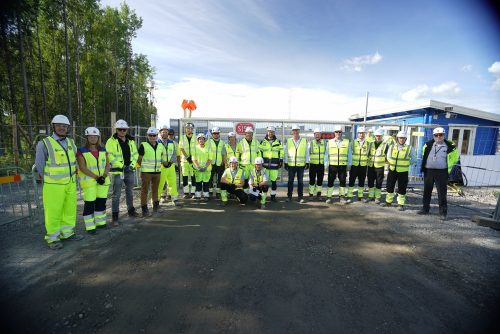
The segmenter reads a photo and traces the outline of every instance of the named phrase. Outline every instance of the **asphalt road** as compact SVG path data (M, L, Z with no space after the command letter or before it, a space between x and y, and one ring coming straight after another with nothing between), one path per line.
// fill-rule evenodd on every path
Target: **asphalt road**
M3 262L1 279L2 333L9 333L369 333L486 333L496 329L500 292L500 232L463 223L459 220L438 223L435 216L421 218L410 212L403 214L393 209L380 209L359 203L347 207L336 204L328 207L323 203L277 203L267 210L257 210L253 206L241 207L234 203L223 209L214 203L200 204L189 202L181 209L164 209L162 213L139 223L126 222L123 227L106 230L81 242L69 243L58 253L40 248L44 256L28 270L14 274Z

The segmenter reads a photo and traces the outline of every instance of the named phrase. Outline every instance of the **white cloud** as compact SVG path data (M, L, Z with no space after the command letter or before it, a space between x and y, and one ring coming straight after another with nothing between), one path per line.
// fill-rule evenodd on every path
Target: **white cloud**
M184 116L180 105L183 99L192 99L196 102L198 109L193 112L193 117L219 118L274 119L282 119L347 121L349 116L358 113L364 113L366 100L364 95L354 96L339 94L325 90L298 88L270 87L258 87L241 84L231 84L193 78L188 78L181 82L168 86L164 86L155 91L156 103L159 113L159 124L168 123L170 118L180 118ZM378 110L396 107L401 101L370 97L369 102L369 110Z
M467 64L465 65L461 68L462 73L463 72L467 72L467 73L472 71L472 66L471 64Z
M378 63L383 59L382 55L378 53L378 50L377 52L371 55L365 55L351 58L347 59L344 61L344 65L342 68L350 71L354 71L359 72L363 70L364 66L369 65L373 65Z
M403 93L400 97L405 101L412 102L418 99L438 96L443 97L449 97L458 95L461 91L461 89L457 83L452 81L448 81L437 86L430 87L424 84L418 86Z
M488 69L488 72L492 73L496 78L491 87L494 90L500 90L500 61L497 61L491 65Z

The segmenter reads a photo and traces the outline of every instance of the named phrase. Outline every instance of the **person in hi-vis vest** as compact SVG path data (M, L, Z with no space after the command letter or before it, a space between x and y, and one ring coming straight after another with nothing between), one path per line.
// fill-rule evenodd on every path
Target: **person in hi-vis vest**
M243 189L245 181L245 177L244 173L242 169L238 167L238 159L235 157L230 157L229 160L229 166L224 172L221 178L221 206L226 206L228 202L228 194L235 195L238 199L241 205L245 205L248 199L248 195L244 191Z
M240 140L237 145L237 156L239 160L239 166L244 172L245 178L244 191L248 194L248 179L251 171L254 167L254 162L256 157L260 156L259 143L254 137L254 129L251 127L246 127L245 132L245 137Z
M106 227L106 203L108 195L110 183L110 178L108 177L110 170L110 166L107 153L105 148L101 143L101 135L99 130L94 127L90 127L85 130L86 141L85 145L79 148L77 154L77 158L79 169L79 179L84 201L83 216L86 230L90 234L96 234L96 228L102 228Z
M286 203L291 201L293 192L295 175L297 175L298 189L298 203L304 203L303 194L303 181L304 171L309 168L309 153L307 149L307 140L300 137L300 129L298 125L294 125L292 128L292 133L293 137L288 139L284 147L285 155L284 160L285 168L288 172L288 189Z
M179 148L181 152L181 170L182 174L183 196L184 199L188 199L194 197L196 185L195 170L194 170L192 157L196 144L196 139L194 136L194 123L187 123L185 127L185 133L179 140Z
M383 137L384 135L384 130L380 128L375 131L374 140L371 145L371 151L368 163L368 169L367 173L369 193L368 191L368 198L364 200L366 203L372 201L379 205L381 201L381 191L384 178L384 168L385 170L387 152L390 145Z
M323 132L317 127L314 131L314 139L309 142L308 145L310 167L309 168L309 197L316 195L317 200L321 200L322 191L324 176L327 155L325 153L326 151L327 141L321 138Z
M392 145L388 150L387 155L387 159L389 166L389 171L387 176L386 189L387 190L386 197L386 201L381 205L387 207L392 205L395 196L394 194L396 181L398 184L398 194L397 199L399 211L405 211L406 193L409 178L408 176L410 167L416 163L416 158L414 149L410 145L406 144L407 138L407 134L403 131L399 131L396 137L397 143Z
M372 143L365 139L365 127L358 127L357 132L357 139L353 140L351 146L351 150L352 154L350 162L349 180L347 198L347 203L353 203L353 193L356 180L358 180L357 195L359 201L362 201L364 196L363 192L367 173L367 167L370 156L371 148Z
M153 202L153 212L159 212L159 194L158 189L161 176L161 170L162 166L166 168L168 164L165 146L157 141L158 131L154 126L147 129L147 142L142 142L138 150L139 157L137 161L137 165L140 166L141 176L141 201L142 217L148 217L150 215L147 203L149 189L151 184L151 190Z
M225 169L226 153L226 145L224 141L220 139L220 131L218 127L214 127L212 130L212 137L208 141L208 145L211 151L213 159L212 164L212 168L209 182L209 190L212 194L213 198L220 196L220 179Z
M259 147L263 161L263 167L267 170L271 184L271 201L276 203L277 185L277 179L280 173L280 169L283 165L284 154L284 150L283 146L281 142L275 135L275 127L269 126L267 129L267 134L265 138L261 141Z
M262 157L257 157L255 160L255 166L252 170L250 174L249 181L249 199L254 202L260 199L260 208L265 209L266 205L266 201L267 195L269 188L269 178L268 171L263 167L264 161Z
M50 249L59 249L63 247L61 240L80 240L84 237L75 233L77 201L76 186L76 177L77 167L76 154L77 150L73 140L67 137L69 130L70 123L67 117L63 115L56 115L51 122L53 133L52 135L43 139L37 144L35 162L36 168L43 182L43 202L46 233L45 238Z
M178 205L178 194L177 185L176 170L178 158L177 153L178 149L177 145L173 139L169 137L173 137L174 131L170 128L164 125L160 130L160 137L157 142L165 146L166 153L167 157L167 162L166 167L162 165L161 169L161 173L159 185L158 190L158 197L161 198L161 202L163 203L167 202L167 196L163 194L164 189L166 184L167 186L169 195L173 205L175 206Z
M209 200L209 182L211 174L212 167L212 163L214 160L214 155L210 148L206 143L206 138L204 134L200 133L196 138L198 143L195 147L192 158L193 162L193 166L195 170L196 184L195 199L199 201L202 199L202 194L204 202Z
M334 190L334 183L337 176L339 180L339 189L338 194L340 200L346 201L345 196L347 193L346 185L347 173L347 169L352 152L350 143L348 139L342 137L343 132L342 130L342 126L338 125L334 127L334 133L335 137L329 140L328 143L325 154L327 156L328 168L328 186L326 203L330 204L333 202L332 197Z

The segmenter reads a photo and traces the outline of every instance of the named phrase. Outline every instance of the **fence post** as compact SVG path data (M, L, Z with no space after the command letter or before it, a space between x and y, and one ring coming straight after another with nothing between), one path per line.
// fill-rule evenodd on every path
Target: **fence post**
M19 151L18 142L17 119L17 115L13 113L12 116L12 120L13 148L14 162L15 166L19 166Z

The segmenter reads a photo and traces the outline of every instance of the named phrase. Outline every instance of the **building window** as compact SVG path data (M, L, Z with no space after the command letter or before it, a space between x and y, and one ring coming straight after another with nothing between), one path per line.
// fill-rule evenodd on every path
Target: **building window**
M448 139L454 142L461 155L473 155L475 128L467 127L458 127L450 126L448 135Z

